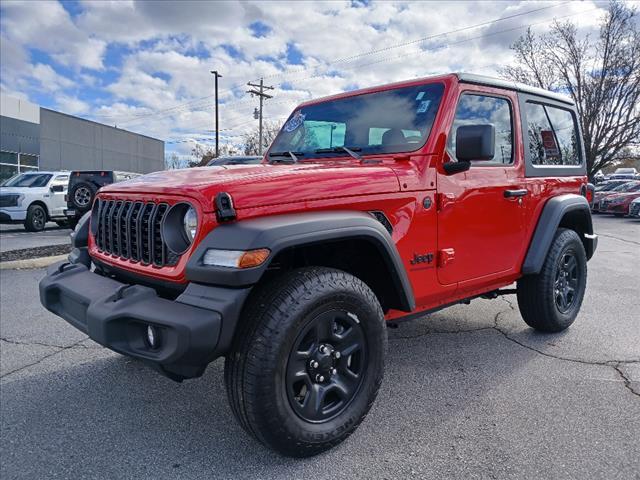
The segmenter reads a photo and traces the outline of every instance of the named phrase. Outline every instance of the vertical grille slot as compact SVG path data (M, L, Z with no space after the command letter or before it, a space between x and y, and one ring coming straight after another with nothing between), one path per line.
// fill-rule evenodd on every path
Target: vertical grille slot
M169 205L165 203L151 203L135 202L124 200L100 200L97 206L98 210L98 226L95 237L96 245L101 252L143 264L159 267L174 265L178 262L179 257L169 251L162 235L162 222L169 209Z

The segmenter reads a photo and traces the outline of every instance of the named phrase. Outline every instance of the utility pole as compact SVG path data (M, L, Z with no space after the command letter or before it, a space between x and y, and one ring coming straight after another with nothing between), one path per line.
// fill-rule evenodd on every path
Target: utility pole
M259 98L259 109L258 113L259 123L259 142L258 151L259 155L262 155L263 146L262 142L263 134L263 105L264 99L268 99L274 97L265 93L264 94L264 90L272 90L275 88L272 86L264 86L263 78L261 78L259 84L254 84L250 82L247 85L254 88L246 92L253 95L257 95Z
M217 158L219 155L219 115L218 92L218 78L223 77L216 71L209 72L214 75L215 79L215 157Z

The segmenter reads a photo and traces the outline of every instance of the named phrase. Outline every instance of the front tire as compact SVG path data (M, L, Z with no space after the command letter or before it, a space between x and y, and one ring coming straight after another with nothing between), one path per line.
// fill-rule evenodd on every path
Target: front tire
M587 260L584 247L577 233L572 230L560 228L556 233L540 273L523 277L517 282L517 296L519 308L524 321L531 327L541 332L558 332L566 329L573 323L580 309L586 288L587 272Z
M339 444L351 434L367 414L375 399L383 377L387 338L382 309L376 297L366 284L346 272L325 268L314 267L291 271L258 288L246 308L231 351L225 362L225 382L232 411L244 429L262 443L284 455L296 457L312 456Z
M47 220L47 214L45 209L40 205L35 204L29 206L24 224L25 230L32 232L36 232L44 230Z

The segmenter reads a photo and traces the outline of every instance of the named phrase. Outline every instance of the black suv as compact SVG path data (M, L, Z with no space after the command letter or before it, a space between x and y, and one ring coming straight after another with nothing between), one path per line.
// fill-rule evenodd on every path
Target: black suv
M95 171L71 171L69 180L68 191L66 196L67 208L64 212L72 229L75 227L82 215L91 209L97 191L102 187L109 184L131 179L139 176L142 174L129 172L97 170Z

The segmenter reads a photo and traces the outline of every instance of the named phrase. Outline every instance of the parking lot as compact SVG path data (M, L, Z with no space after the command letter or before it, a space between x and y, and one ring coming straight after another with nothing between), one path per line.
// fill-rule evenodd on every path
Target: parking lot
M69 242L70 229L58 227L55 223L51 222L46 225L45 231L39 232L27 232L21 224L11 225L0 225L0 252L5 252L13 250L41 247L52 245L64 244Z
M587 295L576 323L564 333L546 335L533 332L520 318L514 295L494 300L475 300L390 329L385 381L373 409L358 430L340 447L312 459L296 460L280 457L251 440L235 422L225 398L222 360L213 363L202 378L178 384L156 374L142 364L104 349L40 306L36 287L43 270L1 270L2 301L0 305L0 393L2 433L0 476L4 479L23 478L347 478L640 478L640 285L640 221L595 215L594 222L601 241L596 255L590 263Z

